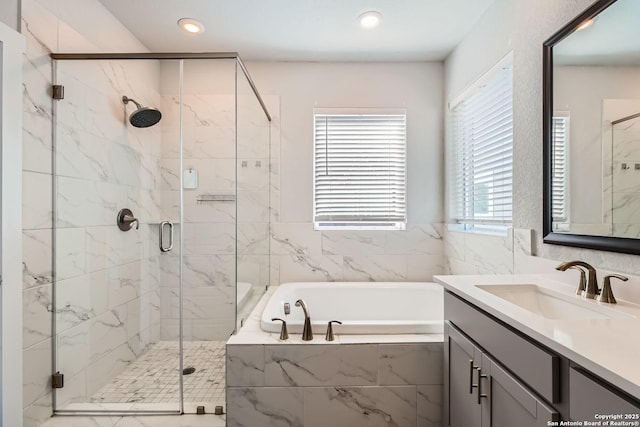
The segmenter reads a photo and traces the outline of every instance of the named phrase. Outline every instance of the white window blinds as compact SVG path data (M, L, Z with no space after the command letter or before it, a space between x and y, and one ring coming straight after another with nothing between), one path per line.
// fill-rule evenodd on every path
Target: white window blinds
M560 224L564 224L568 222L568 207L567 203L568 199L567 195L568 191L568 164L567 160L568 152L569 117L565 116L557 116L552 118L553 134L553 151L552 156L553 160L552 183L552 219L556 230Z
M361 228L382 228L403 229L406 222L406 114L405 110L363 111L328 109L314 109L314 220L316 228L330 229Z
M503 62L482 78L480 82L452 108L452 132L456 153L455 181L456 221L462 224L477 224L510 225L512 220L513 126L512 66L510 60Z

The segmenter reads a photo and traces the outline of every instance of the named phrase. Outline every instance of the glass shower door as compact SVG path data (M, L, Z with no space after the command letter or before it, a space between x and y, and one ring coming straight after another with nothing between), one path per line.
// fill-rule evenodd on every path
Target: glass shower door
M179 224L180 220L180 188L168 190L163 171L163 152L180 151L179 124L179 110L163 111L161 85L163 71L179 69L179 61L135 60L73 60L54 63L56 84L64 85L64 99L55 101L54 194L54 257L55 273L53 306L54 328L54 387L54 411L59 412L139 412L152 411L177 412L181 409L179 323L162 322L162 312L179 312L180 264ZM172 251L164 252L160 250L159 226L162 221L171 221L176 229ZM144 106L160 108L163 120L145 128L158 114ZM165 307L162 303L163 292L173 294ZM178 197L177 206L169 197ZM133 99L125 104L123 96ZM178 88L179 80L170 83ZM166 239L170 230L165 226Z

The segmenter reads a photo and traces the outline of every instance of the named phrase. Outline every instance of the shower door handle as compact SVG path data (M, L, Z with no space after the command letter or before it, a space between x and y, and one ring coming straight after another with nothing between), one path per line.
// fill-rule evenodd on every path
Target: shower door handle
M173 246L173 223L166 221L162 221L159 226L159 247L162 252L168 252L172 250ZM169 227L169 242L168 246L165 246L164 241L164 235L165 235L164 231L167 224Z

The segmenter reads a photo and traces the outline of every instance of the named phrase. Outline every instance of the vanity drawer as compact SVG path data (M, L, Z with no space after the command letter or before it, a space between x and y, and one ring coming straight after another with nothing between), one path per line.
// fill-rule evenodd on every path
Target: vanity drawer
M576 367L572 367L569 374L570 388L570 397L569 414L571 419L575 421L596 421L596 414L604 415L611 414L618 414L622 416L622 420L631 421L638 421L638 418L633 417L640 415L640 403L635 402L610 388L597 380L590 375L585 373L582 368ZM623 418L626 416L630 418Z
M551 403L556 403L560 401L560 357L535 344L521 336L453 294L446 292L444 300L445 318L455 325L512 372L531 388Z

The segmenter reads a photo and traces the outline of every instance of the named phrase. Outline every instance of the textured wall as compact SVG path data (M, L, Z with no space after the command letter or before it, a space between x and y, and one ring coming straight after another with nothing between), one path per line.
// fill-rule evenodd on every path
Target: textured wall
M19 30L20 18L20 0L3 0L0 6L0 22L2 22L15 30Z
M510 51L514 51L514 227L534 230L533 249L537 256L558 260L582 259L598 267L630 273L640 273L636 256L542 244L542 43L565 23L591 4L590 0L555 1L551 0L497 0L486 12L475 27L448 58L445 62L445 101L449 102L457 96L470 84Z

